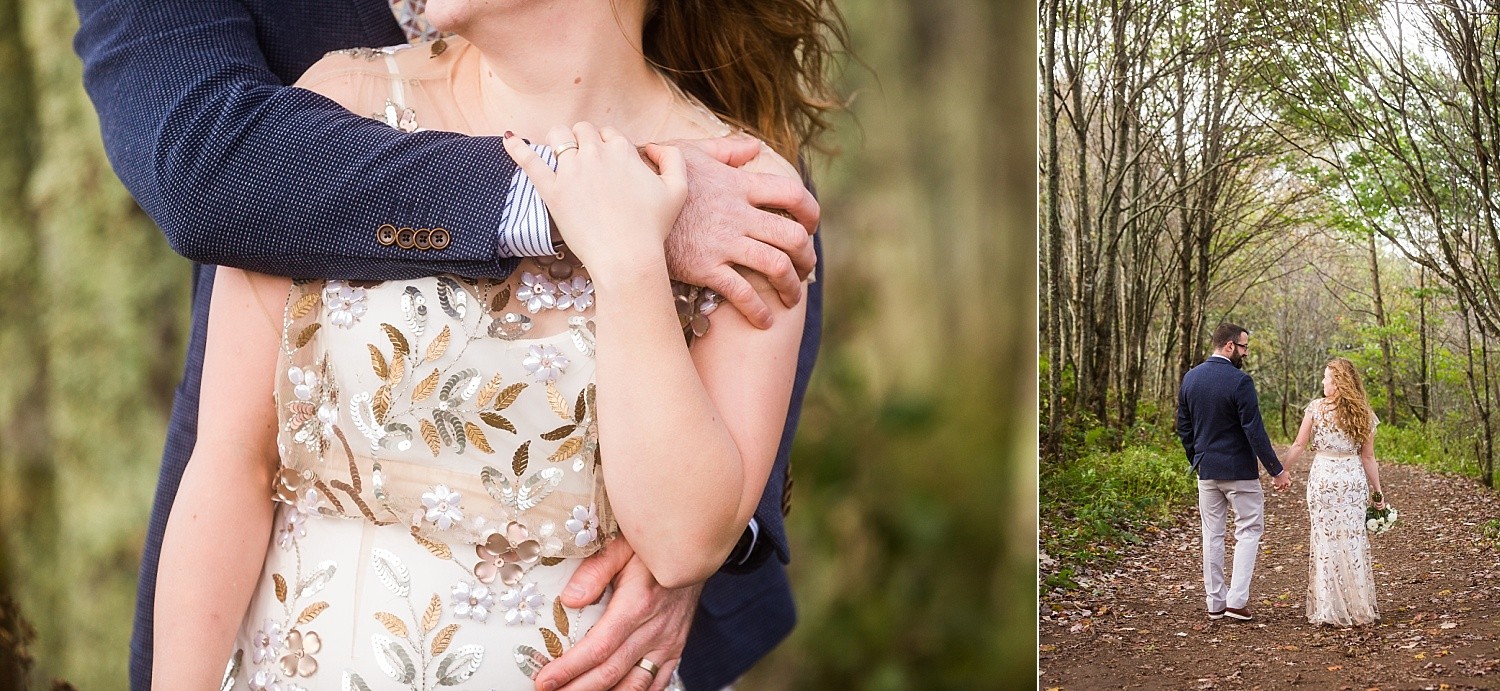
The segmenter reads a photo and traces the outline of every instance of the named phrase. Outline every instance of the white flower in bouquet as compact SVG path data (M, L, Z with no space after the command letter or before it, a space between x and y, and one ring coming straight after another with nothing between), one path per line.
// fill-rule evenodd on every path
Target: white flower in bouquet
M1384 508L1377 509L1373 504L1367 508L1366 517L1366 528L1371 534L1378 535L1391 529L1397 521L1399 513L1395 507L1386 504ZM1383 496L1379 493L1374 493L1371 498L1373 503L1383 503Z

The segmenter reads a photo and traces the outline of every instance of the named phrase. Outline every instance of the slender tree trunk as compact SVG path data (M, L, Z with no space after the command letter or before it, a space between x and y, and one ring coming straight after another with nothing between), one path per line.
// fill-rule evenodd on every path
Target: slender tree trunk
M1047 284L1048 354L1049 362L1048 381L1049 395L1048 438L1045 444L1044 454L1055 459L1062 420L1062 315L1062 232L1060 216L1057 124L1059 116L1055 78L1058 7L1058 0L1044 2L1045 21L1043 62L1041 66L1045 106L1045 179L1047 251Z
M1388 424L1395 424L1397 419L1397 394L1392 354L1391 340L1387 323L1381 286L1378 256L1375 234L1371 232L1367 242L1369 265L1372 281L1375 318L1380 334L1387 403L1387 418L1384 422Z
M1419 387L1421 403L1419 418L1424 425L1428 422L1431 409L1430 396L1429 356L1427 310L1426 268L1419 268L1419 288L1418 292L1420 357L1419 364Z

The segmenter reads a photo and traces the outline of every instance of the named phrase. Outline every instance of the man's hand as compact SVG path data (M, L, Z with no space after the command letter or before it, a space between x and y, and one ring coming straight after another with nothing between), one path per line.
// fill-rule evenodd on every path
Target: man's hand
M1273 486L1276 491L1281 491L1289 489L1291 485L1290 469L1283 469L1281 474L1273 477Z
M751 285L734 267L741 267L764 275L788 308L801 300L801 282L814 270L816 259L811 238L820 218L820 206L798 178L738 169L760 155L776 155L754 138L740 136L701 140L679 140L666 143L682 150L688 177L688 198L664 246L670 275L675 279L715 290L760 329L771 325L771 311ZM794 221L773 210L787 211ZM788 170L795 169L776 158Z
M586 559L573 576L561 597L565 606L577 609L597 601L612 579L616 587L603 615L578 644L542 669L535 680L536 689L571 691L622 689L630 691L662 691L677 668L702 588L702 584L673 590L661 587L622 536L616 538L598 553ZM645 657L660 667L654 678L636 663Z

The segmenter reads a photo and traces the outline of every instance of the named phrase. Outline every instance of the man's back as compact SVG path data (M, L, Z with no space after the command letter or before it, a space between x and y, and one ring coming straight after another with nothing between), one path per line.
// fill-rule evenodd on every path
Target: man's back
M1211 357L1185 375L1181 386L1177 430L1189 460L1201 479L1236 480L1256 479L1259 474L1255 463L1259 456L1274 476L1282 471L1261 419L1255 387L1250 377L1223 357Z

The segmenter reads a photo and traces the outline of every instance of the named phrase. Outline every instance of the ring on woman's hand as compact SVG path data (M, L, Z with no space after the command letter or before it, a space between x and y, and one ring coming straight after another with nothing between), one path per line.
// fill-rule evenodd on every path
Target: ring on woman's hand
M654 678L660 670L659 666L648 659L642 658L637 664L636 666L644 670Z
M578 149L580 145L575 141L567 141L558 146L553 155L560 157L564 152L572 150Z

